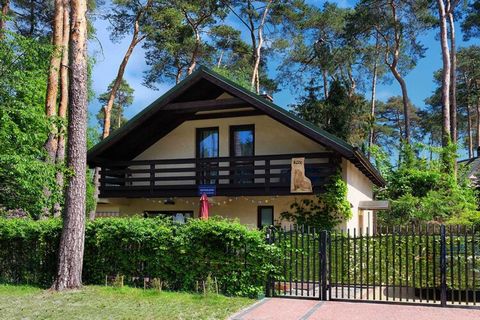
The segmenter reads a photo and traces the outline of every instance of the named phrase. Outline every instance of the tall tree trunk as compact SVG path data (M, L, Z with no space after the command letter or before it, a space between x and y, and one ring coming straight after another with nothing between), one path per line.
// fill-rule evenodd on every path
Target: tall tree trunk
M398 20L396 4L392 0L388 2L391 9L393 20L395 21L394 28L394 34L393 53L391 52L385 55L385 62L388 66L391 72L399 84L401 88L402 94L403 112L404 118L404 133L403 137L406 144L410 144L410 129L409 100L407 87L405 81L398 70L398 65L400 58L400 49L402 45L402 37L401 28L399 27ZM390 62L387 60L390 53L392 56L392 61ZM387 42L387 47L391 46Z
M456 76L457 61L456 54L456 42L455 29L454 20L453 9L452 7L448 15L449 20L450 34L450 58L451 62L450 71L450 118L451 126L450 130L451 138L453 143L457 143L457 108L456 85L457 81Z
M473 149L473 144L472 125L471 111L471 107L470 103L467 103L466 109L467 113L467 138L468 150L469 158L471 158L474 156Z
M36 21L35 14L35 0L30 0L29 20L30 26L28 34L27 33L28 37L33 37L33 35L35 31L35 25Z
M65 122L66 118L68 103L68 95L69 91L68 84L69 71L68 67L69 59L69 49L70 27L70 16L68 0L64 0L63 25L63 35L62 54L60 74L60 83L61 95L58 113L58 117ZM55 161L57 165L63 164L65 159L65 128L61 126L58 133L57 144L56 157ZM64 189L64 176L62 171L58 171L56 174L56 182L60 189ZM59 217L61 214L61 208L59 204L54 205L54 217Z
M0 10L0 41L3 36L3 34L6 29L6 17L9 11L9 4L10 0L0 0L1 5Z
M328 74L327 70L323 69L322 70L322 75L323 85L324 97L326 100L329 96L329 89L328 78Z
M395 67L390 67L392 73L399 84L401 88L402 94L403 113L404 117L404 135L403 137L405 141L405 143L410 144L410 121L409 106L410 100L409 102L408 92L405 80L403 78Z
M444 0L437 0L439 14L440 26L440 35L442 54L443 69L442 72L442 112L443 116L442 129L442 146L446 146L450 143L451 139L450 132L451 134L450 105L450 74L451 68L450 61L450 55L448 43L447 22L447 15Z
M86 195L86 163L87 145L86 141L87 125L87 85L88 81L87 68L87 21L86 17L87 5L87 0L71 0L71 23L70 52L71 56L70 67L71 72L70 87L70 107L69 112L67 160L68 167L74 172L69 180L66 192L65 211L58 255L58 268L55 280L52 286L54 290L74 289L82 286L82 271L84 247Z
M187 75L188 75L192 74L195 69L197 62L198 55L200 46L201 40L200 34L197 26L192 25L193 31L194 29L195 39L195 46L191 57L189 66L187 70Z
M57 114L57 102L59 79L59 74L61 59L63 40L62 42L63 34L63 17L64 9L63 0L55 0L55 8L53 25L52 30L53 30L52 41L54 48L50 61L49 75L48 76L46 98L45 108L46 116L52 120ZM50 130L45 146L47 152L48 162L54 162L57 148L57 127L52 121Z
M252 91L255 87L256 94L260 94L259 69L261 58L261 52L263 45L264 40L263 33L264 27L270 6L273 0L270 0L265 7L260 24L257 31L258 40L258 44L256 48L256 52L254 65L252 74L251 85Z
M104 139L110 135L111 123L111 113L117 92L121 84L125 70L127 64L135 47L143 38L139 39L138 36L139 29L138 20L135 24L133 36L128 48L124 56L117 72L117 76L116 77L108 98L107 103L103 108L104 113L104 117L102 138Z
M478 152L480 145L480 98L477 99L476 108L476 141L475 148L477 152ZM477 156L480 156L480 154L477 154Z
M377 36L377 37L375 49L374 63L372 72L373 74L372 78L371 101L370 111L371 123L369 135L369 142L368 144L369 148L368 153L368 157L370 160L371 154L371 149L373 145L374 135L375 116L376 98L377 73L378 67L379 44L378 35Z
M152 6L153 0L148 0L144 8L138 11L135 19L133 33L131 41L119 67L115 81L109 94L107 104L103 107L104 115L102 138L104 139L109 136L111 125L111 113L116 95L122 81L125 70L126 67L135 47L146 37L144 36L139 36L140 30L140 22L147 10ZM89 217L92 221L95 218L96 204L98 200L99 192L99 179L100 169L95 167L93 179L94 187L94 206L89 213Z

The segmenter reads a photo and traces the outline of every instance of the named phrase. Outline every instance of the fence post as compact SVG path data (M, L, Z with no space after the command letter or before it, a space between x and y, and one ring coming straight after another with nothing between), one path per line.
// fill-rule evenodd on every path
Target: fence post
M271 276L270 271L269 274L267 276L267 280L265 288L265 296L267 297L271 297L271 287L270 289L271 283ZM273 243L272 240L272 230L269 228L268 227L266 234L266 240L267 244L271 245Z
M440 296L441 306L444 307L446 306L447 296L446 273L447 272L446 267L446 238L445 225L441 225L440 228L440 246L441 244L440 251L440 262L441 284L441 291Z
M322 230L320 234L320 239L319 256L321 272L320 287L320 300L326 301L327 299L327 242L328 233L326 230Z

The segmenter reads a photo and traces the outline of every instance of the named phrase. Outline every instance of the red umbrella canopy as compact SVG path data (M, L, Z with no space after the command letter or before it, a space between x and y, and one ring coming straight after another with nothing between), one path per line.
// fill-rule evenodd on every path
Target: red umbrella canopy
M203 193L200 199L200 205L199 214L199 218L206 220L208 219L209 213L209 204L207 195L204 193Z

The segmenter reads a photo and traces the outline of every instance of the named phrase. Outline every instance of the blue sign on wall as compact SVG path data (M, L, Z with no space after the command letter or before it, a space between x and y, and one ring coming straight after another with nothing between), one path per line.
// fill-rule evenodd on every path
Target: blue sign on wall
M205 193L208 196L215 196L216 194L216 185L206 184L200 184L202 185L198 185L198 192L199 196L200 196Z

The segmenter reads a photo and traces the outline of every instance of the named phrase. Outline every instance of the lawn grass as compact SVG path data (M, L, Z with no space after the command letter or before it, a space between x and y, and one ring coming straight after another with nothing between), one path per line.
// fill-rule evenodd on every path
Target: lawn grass
M80 290L64 292L53 292L29 286L0 285L0 319L150 319L223 319L254 302L253 300L245 298L234 298L217 295L202 295L174 292L160 292L153 290L145 290L127 287L119 288L96 286L86 286Z

